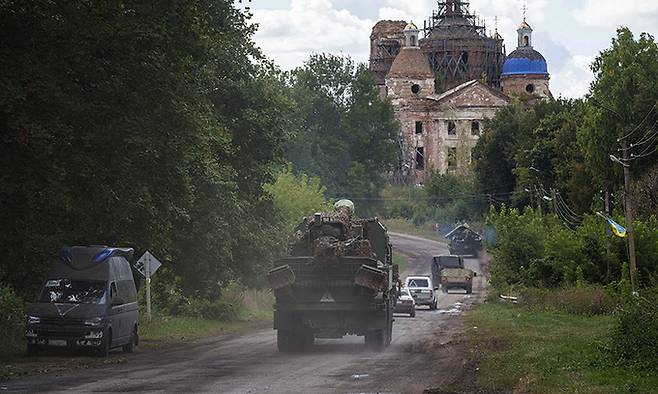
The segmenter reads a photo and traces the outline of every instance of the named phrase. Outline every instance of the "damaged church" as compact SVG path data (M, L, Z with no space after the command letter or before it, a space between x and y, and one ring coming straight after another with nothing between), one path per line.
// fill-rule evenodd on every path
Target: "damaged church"
M395 21L379 21L374 27L371 35L370 68L375 75L380 93L391 100L401 130L399 138L400 154L399 167L392 180L396 183L423 184L431 169L441 173L468 174L471 168L472 150L482 133L486 133L484 120L493 117L499 109L507 105L511 96L519 96L529 101L551 99L547 61L532 45L532 29L524 18L517 30L518 41L516 50L506 56L503 40L497 30L489 36L480 20L470 13L468 2L456 0L437 1L438 8L420 30L413 22Z

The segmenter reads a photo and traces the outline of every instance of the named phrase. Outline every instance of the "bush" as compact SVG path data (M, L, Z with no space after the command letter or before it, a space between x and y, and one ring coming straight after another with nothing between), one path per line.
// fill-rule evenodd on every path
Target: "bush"
M507 285L518 285L526 287L553 288L589 283L610 284L618 280L627 270L622 268L626 257L625 240L606 234L606 222L594 215L586 215L581 223L573 228L567 227L557 216L550 214L542 214L529 208L521 211L503 206L499 212L492 210L487 218L487 223L495 229L495 243L488 248L494 259L490 267L492 285L500 290ZM642 285L650 284L650 278L658 273L658 221L652 218L646 221L636 221L637 232L636 245Z
M245 299L245 288L235 281L227 285L220 298L216 299L211 299L195 297L188 298L188 302L182 309L182 314L189 316L202 318L206 319L228 321L236 319L243 308Z
M534 288L527 288L520 291L519 296L519 305L532 308L561 311L578 315L583 315L592 316L597 315L610 314L614 312L618 305L618 301L611 293L601 286L589 285L584 286L568 287L553 290Z
M237 318L241 306L234 304L222 299L218 300L210 300L202 298L190 298L189 303L182 308L182 314L187 316L213 320L230 321Z
M13 289L6 286L0 285L0 339L0 350L7 350L13 347L16 343L20 343L23 333L24 324L25 304L23 300L17 296Z
M611 336L609 351L614 361L620 364L633 366L642 369L658 371L658 332L658 286L643 291L641 296L629 298L621 308L617 316L617 320Z

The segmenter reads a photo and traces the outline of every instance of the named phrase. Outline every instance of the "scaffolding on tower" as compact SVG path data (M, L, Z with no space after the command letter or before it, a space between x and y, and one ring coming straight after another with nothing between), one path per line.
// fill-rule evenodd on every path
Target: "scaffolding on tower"
M437 2L438 8L424 24L424 37L421 41L421 47L427 55L432 69L442 75L447 89L458 85L469 80L478 79L495 88L500 88L500 78L505 59L505 48L502 37L496 32L491 38L486 32L486 26L480 18L469 12L469 1L447 0Z

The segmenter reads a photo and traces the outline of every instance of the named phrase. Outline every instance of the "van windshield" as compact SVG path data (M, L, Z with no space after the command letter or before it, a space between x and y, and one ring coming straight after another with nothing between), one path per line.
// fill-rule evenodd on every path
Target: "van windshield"
M101 304L106 304L106 283L102 281L90 281L62 279L51 279L46 281L39 298L39 302L68 303Z

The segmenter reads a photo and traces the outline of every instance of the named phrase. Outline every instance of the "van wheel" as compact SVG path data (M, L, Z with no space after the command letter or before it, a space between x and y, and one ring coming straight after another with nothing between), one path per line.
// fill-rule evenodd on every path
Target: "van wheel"
M31 357L34 356L38 355L38 354L40 350L39 345L33 344L27 344L27 355Z
M410 316L412 318L413 318L417 315L416 314L415 308L411 311Z
M97 350L97 356L102 357L108 357L110 352L112 337L112 333L111 329L108 329L106 335L104 335L104 338L100 346Z
M132 353L134 352L134 348L137 344L138 340L137 328L135 327L131 335L129 343L123 346L122 349L124 353Z

